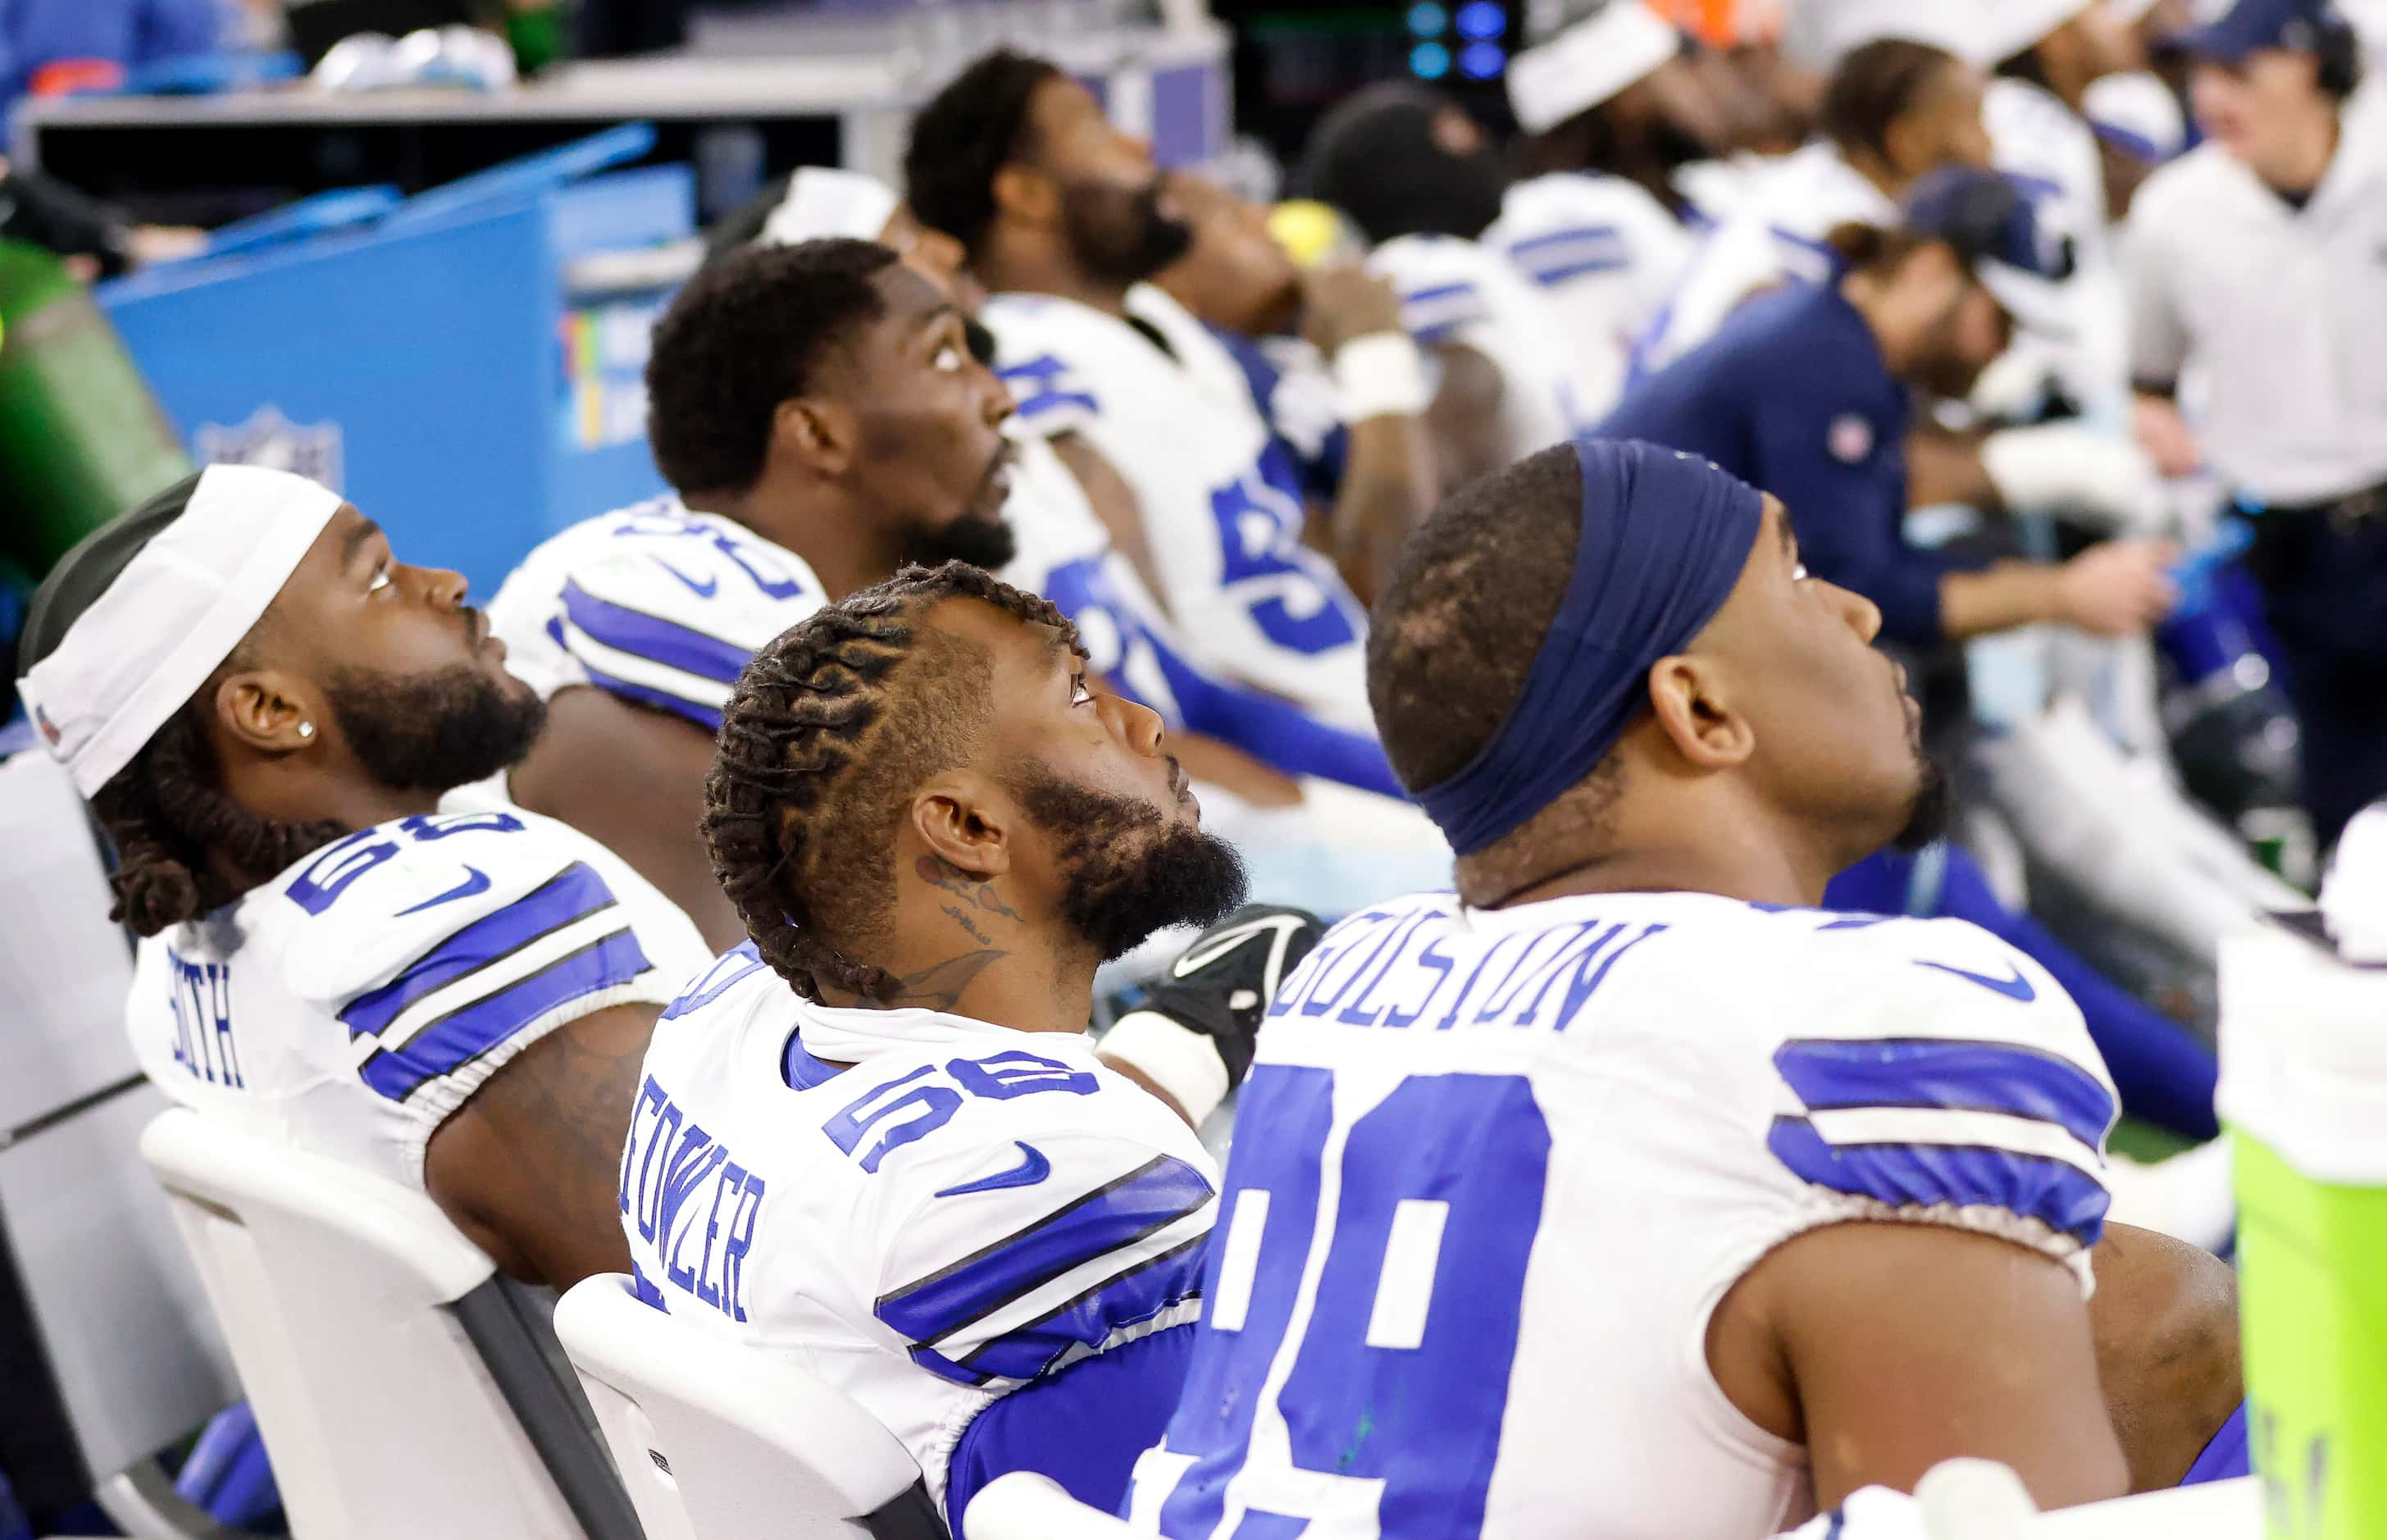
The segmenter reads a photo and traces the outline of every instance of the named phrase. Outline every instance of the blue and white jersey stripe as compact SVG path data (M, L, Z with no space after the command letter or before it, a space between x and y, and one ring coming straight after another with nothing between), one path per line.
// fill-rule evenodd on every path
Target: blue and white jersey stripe
M374 1092L402 1102L433 1081L453 1074L551 1014L585 997L617 989L652 967L606 883L585 863L575 863L528 895L466 926L416 959L389 983L358 996L338 1013L350 1032L359 1074Z
M1447 340L1461 327L1487 321L1488 311L1478 287L1471 283L1455 282L1404 292L1400 297L1402 325L1419 344L1429 345Z
M1554 287L1588 273L1620 271L1631 265L1632 256L1622 231L1613 224L1597 224L1553 231L1522 239L1504 248L1506 254L1542 286Z
M925 1368L966 1383L1032 1377L1109 1343L1120 1332L1153 1322L1156 1317L1199 1296L1201 1249L1215 1207L1215 1192L1202 1171L1168 1155L1160 1155L943 1269L880 1296L873 1309L880 1320L913 1341L912 1357Z
M611 852L565 826L511 806L479 788L450 794L442 812L376 824L322 846L225 909L144 942L130 1021L144 1067L175 1100L419 1189L425 1149L440 1125L519 1054L581 1017L624 1004L658 1010L707 953L693 924Z

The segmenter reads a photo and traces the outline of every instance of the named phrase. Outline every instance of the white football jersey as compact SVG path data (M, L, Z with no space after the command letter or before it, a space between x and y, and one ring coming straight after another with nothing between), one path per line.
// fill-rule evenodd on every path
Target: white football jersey
M2072 1002L2037 964L1967 923L1774 909L1691 893L1584 895L1484 913L1441 892L1384 903L1337 926L1278 992L1244 1086L1194 1366L1166 1440L1139 1463L1130 1514L1137 1528L1178 1540L1299 1532L1305 1539L1751 1540L1812 1514L1805 1452L1748 1422L1714 1382L1704 1344L1710 1315L1738 1278L1791 1236L1847 1220L1892 1219L1989 1232L2063 1261L2086 1290L2105 1208L2103 1142L2116 1110L2113 1085Z
M1854 168L1828 143L1813 143L1756 173L1746 201L1727 215L1699 242L1672 291L1633 345L1630 374L1636 380L1658 372L1706 342L1737 306L1762 291L1794 281L1819 284L1830 277L1834 258L1822 241L1832 228L1850 221L1896 227L1903 217L1896 203Z
M1520 459L1596 424L1616 399L1623 374L1622 347L1574 337L1547 296L1506 256L1477 242L1439 234L1411 234L1386 241L1370 253L1367 267L1394 284L1400 296L1402 325L1421 347L1452 344L1471 348L1495 364L1502 378L1501 418L1511 454Z
M1481 244L1507 258L1538 285L1564 324L1566 344L1607 370L1611 377L1587 385L1593 396L1576 406L1595 422L1611 408L1622 392L1625 350L1659 310L1690 260L1698 241L1649 192L1625 177L1583 172L1555 172L1517 183L1504 196L1501 217L1484 232Z
M507 578L487 608L493 631L508 644L507 668L547 698L570 686L592 686L716 731L736 679L754 652L827 602L821 583L800 557L727 517L690 511L668 495L575 524L537 546Z
M2103 162L2094 129L2056 96L2027 82L1999 77L1989 82L1983 99L1983 122L1991 139L1994 165L2030 198L2042 234L2071 242L2074 272L2064 285L2064 313L2072 334L2059 340L2021 332L2000 368L2051 378L2099 420L2117 423L2128 405L2128 309L2108 227Z
M141 1067L172 1100L249 1130L422 1189L425 1146L439 1125L516 1054L571 1020L625 1002L663 1005L707 960L707 950L687 916L605 848L563 825L517 808L419 815L357 831L309 855L229 905L140 942L126 1020Z
M651 1041L622 1169L621 1210L643 1298L701 1330L787 1355L852 1396L913 1453L941 1506L949 1460L973 1420L996 1400L1080 1361L1190 1320L1197 1310L1203 1245L1216 1212L1217 1167L1191 1129L1156 1099L1099 1063L1083 1033L1029 1033L925 1010L834 1010L802 1000L748 944L723 955L664 1015Z
M1178 634L1205 667L1276 690L1326 719L1349 726L1365 726L1364 612L1328 560L1302 543L1306 511L1297 470L1254 403L1243 369L1214 335L1158 289L1141 284L1130 297L1134 324L1068 299L1042 295L999 294L979 317L998 339L998 370L1016 396L1022 429L1046 436L1077 432L1113 465L1137 495L1144 532Z

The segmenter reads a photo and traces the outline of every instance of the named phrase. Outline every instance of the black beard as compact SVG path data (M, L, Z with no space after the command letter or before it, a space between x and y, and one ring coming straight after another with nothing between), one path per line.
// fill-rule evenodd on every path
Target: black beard
M939 526L916 525L904 540L904 562L934 568L948 561L957 561L992 572L1006 566L1017 554L1017 535L1004 520L970 512Z
M1156 176L1146 187L1131 193L1102 184L1083 183L1063 189L1062 212L1066 234L1078 262L1097 279L1131 284L1150 278L1182 257L1194 243L1192 226L1162 215L1159 206L1165 183Z
M424 675L409 675L343 670L327 682L326 691L337 726L365 771L381 786L389 790L440 792L485 778L525 758L544 725L547 705L533 692L517 682L512 688L473 664L461 664Z
M1915 853L1944 837L1953 808L1951 784L1940 765L1917 751L1923 775L1905 826L1892 841L1892 848L1902 853Z
M1070 875L1062 900L1062 917L1106 961L1124 955L1157 930L1178 925L1207 927L1239 907L1245 898L1246 876L1238 852L1225 840L1184 826L1170 825L1160 809L1138 798L1109 796L1063 780L1041 764L1033 764L1009 786L1029 818L1055 842L1059 862Z

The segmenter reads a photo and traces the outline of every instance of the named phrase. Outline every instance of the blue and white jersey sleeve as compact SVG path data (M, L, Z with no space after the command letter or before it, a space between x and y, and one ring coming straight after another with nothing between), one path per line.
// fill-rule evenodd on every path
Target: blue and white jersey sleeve
M351 1076L368 1095L369 1117L401 1150L400 1169L420 1183L423 1151L436 1129L511 1059L561 1026L614 1004L667 1003L677 981L650 957L633 918L578 837L546 820L501 812L413 817L351 834L285 874L270 898L281 940L283 987L311 1009L332 1018L341 1035L315 1044L325 1072Z
M1800 1183L1798 1230L1853 1218L1894 1218L1996 1233L2069 1265L2089 1287L2089 1249L2099 1240L2107 1208L2103 1143L2118 1112L2113 1082L2075 1007L2053 978L2026 955L1964 921L1850 918L1826 922L1812 939L1812 964L1838 974L1839 989L1813 994L1822 1008L1798 1010L1771 1054L1778 1102L1764 1143L1780 1174Z
M1084 342L1067 311L1031 296L1005 295L991 300L981 317L1000 339L996 371L1014 397L1017 422L1023 432L1047 438L1083 429L1103 411L1103 404L1096 386L1100 360L1083 356Z
M910 1206L885 1210L873 1313L918 1367L960 1385L1004 1391L1167 1327L1194 1321L1199 1315L1202 1270L1217 1204L1215 1175L1194 1151L1172 1151L1070 1119L1067 1095L1017 1102L1049 1116L1005 1119L1008 1140L947 1141L917 1151L902 1174ZM1049 1082L1050 1072L1030 1068L1028 1083Z
M509 647L508 667L549 698L558 689L585 684L714 731L739 674L753 652L826 603L823 587L801 558L727 519L689 512L667 497L575 525L539 546L508 579L490 607L492 625Z

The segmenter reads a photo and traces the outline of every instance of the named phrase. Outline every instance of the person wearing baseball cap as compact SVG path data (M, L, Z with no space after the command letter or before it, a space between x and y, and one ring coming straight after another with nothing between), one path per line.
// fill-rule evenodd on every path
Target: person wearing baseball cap
M1913 392L1960 399L2009 344L2016 326L2061 326L2066 312L2053 294L2068 270L2068 253L2040 232L2028 200L1997 174L1954 166L1926 176L1910 191L1901 228L1843 224L1829 235L1836 276L1819 286L1794 285L1745 304L1707 344L1643 383L1598 431L1604 436L1641 438L1702 455L1782 499L1791 512L1811 568L1879 605L1886 637L1915 647L2054 619L2106 635L2142 632L2170 605L2166 545L2124 541L2095 547L2060 568L2009 562L1969 572L1902 541L1900 526L1908 504L1906 441ZM2078 446L1994 435L1984 454L1972 499L1985 505L2045 506L2079 474Z
M2157 171L2138 194L2126 231L2133 377L2150 411L2166 413L2182 379L2198 382L2195 430L2208 461L2254 527L2248 564L2258 582L2300 725L2304 804L2324 848L2358 809L2387 791L2387 353L2378 345L2387 292L2387 103L2364 81L2356 32L2327 0L2240 0L2206 24L2177 37L2191 59L2191 106L2207 142Z

